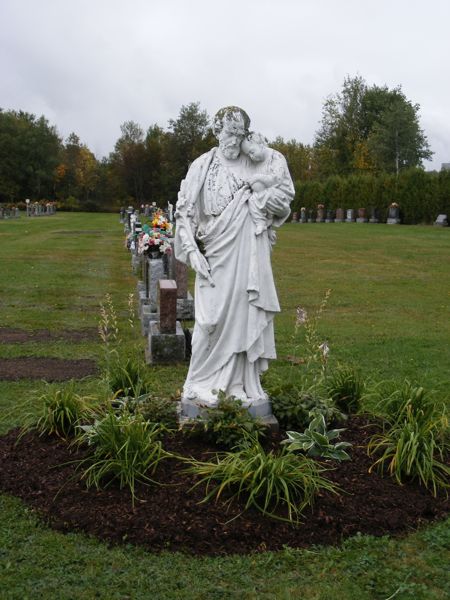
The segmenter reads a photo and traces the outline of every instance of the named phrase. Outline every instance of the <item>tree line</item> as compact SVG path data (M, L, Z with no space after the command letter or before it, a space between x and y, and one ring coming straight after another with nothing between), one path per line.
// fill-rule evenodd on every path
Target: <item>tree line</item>
M22 111L0 110L0 202L16 203L21 200L56 200L64 210L115 210L124 203L138 205L154 202L161 206L176 202L179 185L192 161L201 154L217 144L210 128L210 117L197 101L182 107L177 118L170 120L165 128L158 124L150 125L146 131L138 123L127 121L121 125L121 134L109 156L100 159L72 132L64 141L44 116L39 117ZM294 139L288 140L279 137L268 143L286 156L292 176L301 197L314 196L314 189L329 190L336 186L337 179L394 177L394 182L409 169L421 169L422 161L432 156L428 142L419 122L419 106L408 100L399 86L391 90L386 86L369 85L359 76L346 78L340 91L326 99L323 106L322 119L313 144L304 144Z

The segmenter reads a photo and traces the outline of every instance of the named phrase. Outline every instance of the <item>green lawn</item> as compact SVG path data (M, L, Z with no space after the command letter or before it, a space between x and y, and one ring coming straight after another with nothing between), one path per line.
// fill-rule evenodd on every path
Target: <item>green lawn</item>
M104 598L232 599L236 598L311 599L442 599L447 597L450 533L447 521L400 539L356 537L337 548L313 548L307 551L290 550L240 557L198 559L178 554L153 555L133 547L112 548L80 534L63 535L46 528L31 511L16 499L0 495L0 597L57 599ZM295 308L300 305L311 312L318 306L327 288L333 291L319 326L320 333L330 344L332 361L355 364L366 378L375 381L388 378L400 381L407 377L437 391L438 397L447 398L450 375L450 230L428 227L351 224L288 224L281 229L273 260L282 311L275 321L279 359L272 364L270 374L296 378L299 367L288 364L287 355L303 353L294 337ZM0 221L0 326L57 330L97 327L100 301L110 292L121 319L122 353L143 352L144 339L127 325L127 295L135 290L136 279L131 272L129 256L123 247L124 233L116 215L58 214L52 217ZM0 382L1 432L23 422L25 412L37 410L37 397L45 384L36 381L4 382ZM100 358L103 352L99 340L70 343L61 342L0 345L0 357L27 356L58 356L68 358ZM184 366L152 368L152 379L158 393L174 396L182 385L186 370ZM80 390L95 391L98 382L90 379L80 382Z

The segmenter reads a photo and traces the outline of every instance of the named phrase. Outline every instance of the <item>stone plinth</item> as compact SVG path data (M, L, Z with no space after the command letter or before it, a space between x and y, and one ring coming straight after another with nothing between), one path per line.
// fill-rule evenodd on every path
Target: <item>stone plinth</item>
M391 205L388 210L388 213L387 224L399 224L401 223L399 207L397 206L393 206Z
M327 223L331 223L334 222L334 211L331 209L327 209L326 214L325 222Z
M162 258L158 258L156 259L148 259L148 294L149 304L153 312L156 312L158 309L158 284L159 280L164 279L165 273L164 262Z
M135 253L136 251L134 250L131 255L131 263L133 274L138 275L139 275L140 266L141 262L140 256L139 256Z
M337 208L336 211L336 215L334 221L337 222L344 222L345 218L345 213L343 208Z
M346 213L346 217L345 222L349 223L355 221L355 218L354 209L347 209Z
M369 222L373 224L379 223L379 210L376 208L372 208L370 212L370 217Z
M177 288L177 298L182 299L186 299L188 296L188 269L187 265L175 259L175 277Z
M142 302L140 310L141 330L143 336L148 336L149 332L149 326L151 321L159 322L159 311L152 311L150 306L147 300L147 304L143 303Z
M165 280L163 279L159 281L158 292L159 298L159 311L160 315L159 320L159 328L161 333L175 333L176 329L177 294L177 286L174 280Z
M159 310L152 310L148 300L146 302L141 295L140 302L140 314L142 335L147 336L149 332L149 325L150 321L159 321ZM194 304L194 300L188 291L188 297L185 299L177 299L177 307L176 318L181 321L194 320L195 316Z
M183 330L179 321L176 322L175 333L161 333L159 323L155 321L150 321L148 339L148 346L146 350L146 360L147 364L169 364L184 361L186 356L186 342Z
M321 223L325 221L325 209L323 208L318 208L317 211L316 221L317 223Z
M443 227L447 227L448 225L448 218L446 214L439 214L434 223L434 226Z
M195 311L194 300L191 294L187 292L187 298L177 298L177 319L182 320L195 320Z
M366 223L368 220L367 216L367 212L365 208L359 208L358 211L358 215L356 221L358 223Z

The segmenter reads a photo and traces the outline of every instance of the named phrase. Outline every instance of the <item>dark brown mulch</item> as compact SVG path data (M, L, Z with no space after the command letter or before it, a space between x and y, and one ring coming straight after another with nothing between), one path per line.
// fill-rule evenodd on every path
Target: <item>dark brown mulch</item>
M15 358L0 358L0 380L16 381L24 379L37 379L44 380L48 382L63 381L71 379L78 379L98 373L98 368L96 362L90 359L63 359L47 357L17 357Z
M43 330L29 331L17 328L0 327L0 343L12 344L15 343L38 342L45 342L61 340L72 342L84 341L89 340L94 340L98 338L98 330L95 328L87 328L79 330L66 330L58 332L52 332L48 330Z
M163 485L139 486L137 490L138 499L133 510L129 492L113 484L105 490L86 489L71 461L85 457L87 449L69 449L68 444L55 438L38 437L35 433L27 433L17 445L17 429L0 439L0 489L20 498L35 509L51 527L61 531L82 531L112 543L130 543L143 546L150 551L171 550L200 555L219 555L281 549L286 545L295 548L318 544L337 544L347 537L359 533L378 535L407 533L423 523L442 518L448 513L449 503L444 497L436 499L426 490L415 484L400 486L389 478L383 478L376 473L367 473L372 460L367 457L365 448L368 436L375 430L358 417L350 423L343 437L354 444L351 450L352 460L335 466L327 475L346 492L338 495L320 493L313 508L305 512L303 524L296 526L269 518L252 509L242 513L242 505L233 504L227 509L223 501L199 504L204 495L200 486L190 491L194 479L179 472L183 468L180 462L173 460L162 462L156 476ZM178 434L164 444L167 449L186 456L205 458L214 449L196 440L186 440Z

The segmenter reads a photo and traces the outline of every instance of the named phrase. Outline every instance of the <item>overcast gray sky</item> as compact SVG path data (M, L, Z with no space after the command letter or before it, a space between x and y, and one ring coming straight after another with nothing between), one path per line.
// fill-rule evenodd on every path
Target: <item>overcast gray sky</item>
M272 139L278 135L311 144L319 124L324 98L340 90L345 76L360 74L369 84L401 86L407 98L421 106L420 121L435 154L425 167L439 169L442 162L450 162L450 0L50 0L0 0L0 107L44 114L65 138L73 130L99 158L109 153L120 134L120 124L127 120L137 121L144 129L155 122L166 128L169 118L176 118L182 105L198 100L211 116L221 107L234 103L245 109L252 119L252 127Z

